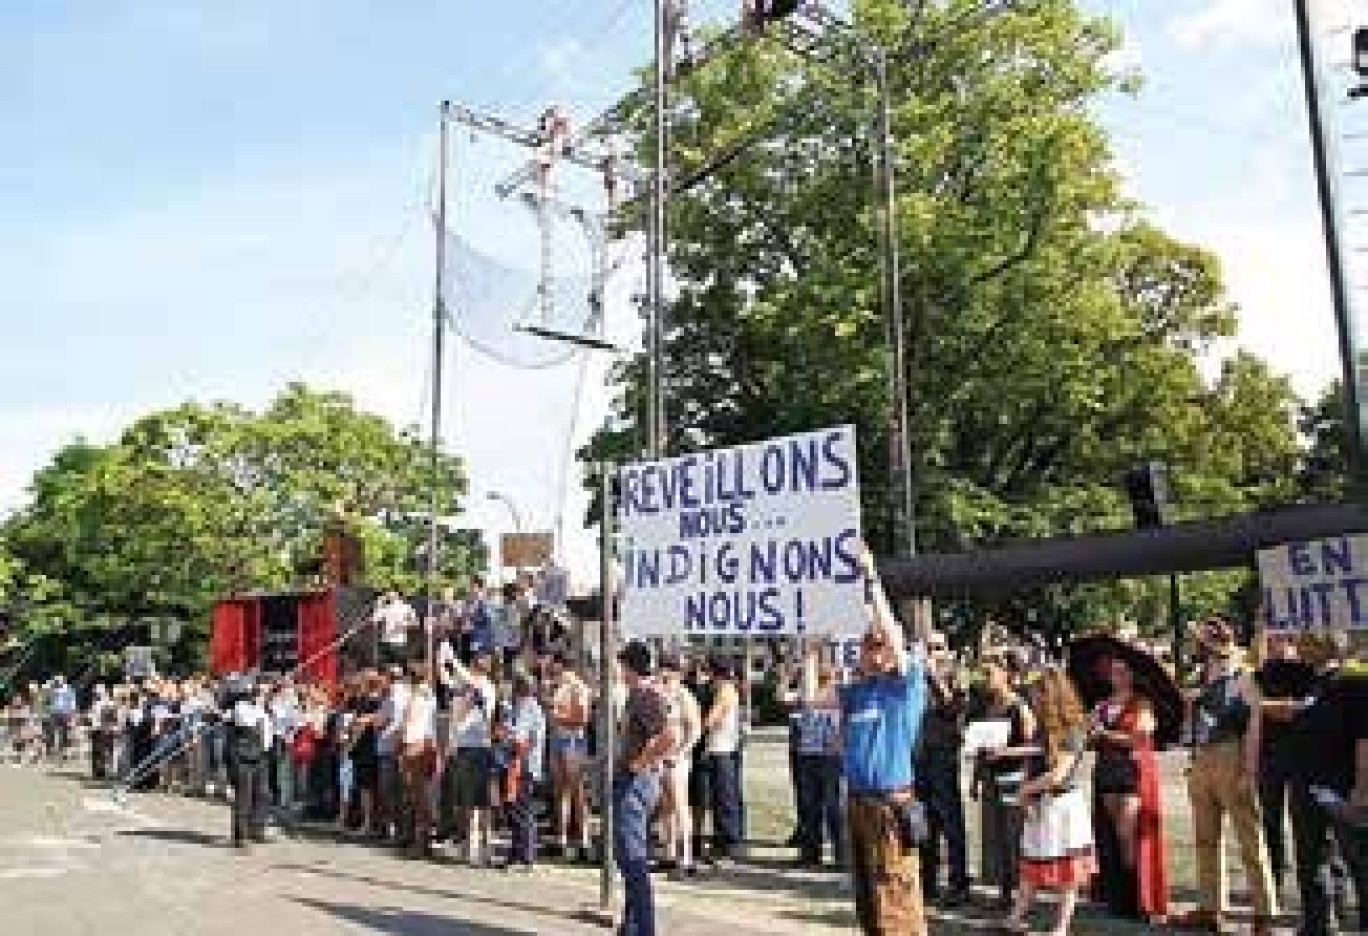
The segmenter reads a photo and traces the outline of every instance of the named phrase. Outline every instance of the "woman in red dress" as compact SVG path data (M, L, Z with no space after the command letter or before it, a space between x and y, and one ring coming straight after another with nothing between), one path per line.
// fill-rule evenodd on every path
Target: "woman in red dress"
M1119 917L1157 923L1166 919L1168 899L1157 759L1153 739L1156 723L1150 702L1135 692L1133 673L1123 659L1111 659L1104 664L1113 694L1094 711L1093 743L1098 753L1094 769L1093 820L1100 874L1095 879L1095 897Z

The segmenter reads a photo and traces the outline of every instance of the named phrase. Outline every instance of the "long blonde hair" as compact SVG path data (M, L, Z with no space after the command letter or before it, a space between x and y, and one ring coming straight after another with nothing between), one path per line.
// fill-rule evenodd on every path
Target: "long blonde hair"
M1084 730L1088 717L1071 680L1062 669L1050 668L1043 671L1033 685L1033 706L1042 734L1042 740L1048 760L1052 765L1056 763L1071 732Z

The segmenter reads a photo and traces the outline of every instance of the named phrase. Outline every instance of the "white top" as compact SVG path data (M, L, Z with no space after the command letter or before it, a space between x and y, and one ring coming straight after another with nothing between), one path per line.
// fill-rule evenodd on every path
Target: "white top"
M234 706L231 712L231 720L234 725L241 728L259 728L261 732L264 746L268 749L273 745L274 737L271 721L263 707L252 700L239 700Z
M664 689L663 694L667 707L667 728L675 742L672 754L676 756L687 754L697 741L701 728L701 717L698 704L690 690L681 683L669 688Z
M461 686L460 693L454 706L452 732L452 747L457 748L486 748L491 746L490 726L497 702L496 688L488 677L470 673L468 678Z
M403 742L409 744L424 741L436 741L436 699L431 691L420 691L410 697L403 726Z
M283 738L288 739L292 736L301 724L301 712L294 700L288 696L278 698L270 703L269 712L274 734Z
M514 710L514 739L527 743L526 768L531 778L535 781L542 778L544 751L547 727L544 713L535 698L525 697L516 702Z
M449 639L443 639L438 644L436 653L437 663L437 677L440 684L444 686L452 686L457 683L453 673L453 664L457 659L456 652Z
M733 696L733 703L717 725L707 731L706 751L710 754L732 754L738 750L740 741L740 700Z
M401 721L408 704L409 693L407 685L401 682L397 682L392 685L382 705L380 716L385 720L384 726L380 728L377 738L377 751L381 754L392 754L397 752L402 729Z
M409 628L417 627L418 621L415 610L404 599L398 599L378 606L371 620L380 630L380 638L384 643L392 645L406 645Z

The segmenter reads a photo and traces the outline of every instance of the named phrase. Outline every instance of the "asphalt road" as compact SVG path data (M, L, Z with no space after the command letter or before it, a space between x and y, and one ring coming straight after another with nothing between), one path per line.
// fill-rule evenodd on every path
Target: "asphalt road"
M1 767L0 784L0 933L57 936L125 934L144 936L241 936L245 934L355 934L508 936L537 933L600 934L608 931L580 916L598 900L597 871L549 865L529 876L465 867L451 861L415 862L369 846L337 842L329 836L300 837L257 847L244 856L227 847L227 805L152 794L134 795L123 805L73 771ZM849 932L849 900L836 877L751 867L699 884L658 884L662 933L684 935Z
M529 876L466 867L446 858L427 863L401 859L389 851L316 834L274 842L242 856L227 845L228 804L152 794L134 795L121 804L75 769L0 768L0 935L89 936L241 936L349 934L508 936L539 933L585 936L610 932L586 920L582 912L598 904L598 871L548 864ZM761 934L820 936L855 933L852 896L840 876L792 869L792 852L762 841L751 845L749 861L734 869L685 885L656 880L662 933L668 936L757 936ZM754 746L747 763L748 811L762 838L782 838L791 819L781 743ZM933 936L963 936L988 930L996 914L982 906L935 916ZM1166 782L1171 846L1183 843L1188 833L1177 761ZM1154 930L1109 920L1088 907L1076 923L1075 932L1092 936L1128 936ZM1182 847L1171 849L1177 888L1183 891L1189 872ZM1046 926L1049 912L1043 908L1037 923Z

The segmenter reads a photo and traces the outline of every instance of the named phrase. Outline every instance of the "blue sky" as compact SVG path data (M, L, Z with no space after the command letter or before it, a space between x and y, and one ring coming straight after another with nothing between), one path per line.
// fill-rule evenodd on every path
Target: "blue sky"
M384 4L359 0L75 0L20 2L0 5L0 339L0 509L21 503L28 474L75 434L107 439L136 414L196 395L262 403L290 378L350 390L364 405L405 423L420 417L429 394L426 360L431 244L425 214L433 164L435 103L447 96L530 121L545 103L575 101L581 118L615 97L650 48L648 0L505 0L500 4L423 0ZM1140 96L1101 104L1132 190L1162 225L1218 250L1242 318L1242 343L1269 357L1309 394L1335 376L1337 366L1290 19L1285 0L1086 0L1121 21L1129 38L1117 64L1140 67L1146 81ZM486 492L507 492L534 526L549 527L559 510L577 369L520 372L459 348L449 398L451 443L469 456L476 486L469 521L496 534L510 522ZM456 134L454 224L471 240L508 263L527 267L535 231L525 210L494 200L489 185L525 155L496 141ZM615 281L608 328L622 339L633 336L630 273ZM602 417L601 359L590 365L578 433L591 429ZM558 277L583 276L584 250L564 232L558 239ZM731 16L733 0L694 4L695 20ZM590 541L576 536L571 563L589 570ZM565 181L571 197L591 197L594 187L582 177ZM573 532L580 506L568 506Z

